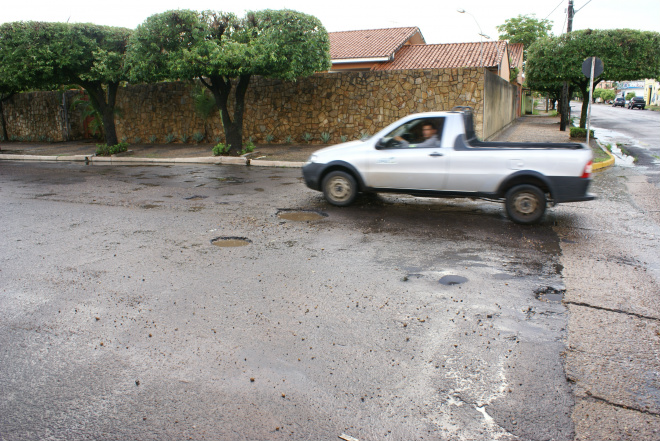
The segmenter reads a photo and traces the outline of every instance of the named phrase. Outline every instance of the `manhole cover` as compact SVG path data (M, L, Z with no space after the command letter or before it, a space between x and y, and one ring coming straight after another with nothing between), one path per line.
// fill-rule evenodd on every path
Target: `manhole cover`
M214 245L221 247L239 247L248 245L252 243L249 239L242 237L217 237L219 238L212 239L211 242Z
M327 214L325 213L312 210L279 210L276 215L281 219L289 220L294 221L310 221L319 220L327 217Z
M443 276L439 281L441 284L450 286L451 285L456 285L464 283L468 281L468 279L464 277L455 275L446 275L448 276Z

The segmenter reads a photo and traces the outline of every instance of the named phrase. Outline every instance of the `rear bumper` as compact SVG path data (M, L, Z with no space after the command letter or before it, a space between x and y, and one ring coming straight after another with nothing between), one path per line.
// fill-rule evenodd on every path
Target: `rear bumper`
M575 202L584 201L588 201L596 199L596 196L587 192L589 186L591 182L591 178L571 177L551 177L550 180L552 184L552 198L555 203Z

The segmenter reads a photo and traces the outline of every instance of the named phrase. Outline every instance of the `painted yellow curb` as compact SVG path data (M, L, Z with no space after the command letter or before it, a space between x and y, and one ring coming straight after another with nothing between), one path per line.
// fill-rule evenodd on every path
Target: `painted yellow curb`
M602 170L611 166L614 165L615 161L615 157L605 148L597 141L597 142L599 146L609 157L609 159L605 161L597 163L592 164L592 171L595 171Z

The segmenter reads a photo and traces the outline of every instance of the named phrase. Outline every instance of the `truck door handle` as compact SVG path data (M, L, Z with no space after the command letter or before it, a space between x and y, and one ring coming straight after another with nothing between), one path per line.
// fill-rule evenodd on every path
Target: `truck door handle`
M430 154L429 155L429 156L434 157L440 157L444 155L442 153L434 152Z

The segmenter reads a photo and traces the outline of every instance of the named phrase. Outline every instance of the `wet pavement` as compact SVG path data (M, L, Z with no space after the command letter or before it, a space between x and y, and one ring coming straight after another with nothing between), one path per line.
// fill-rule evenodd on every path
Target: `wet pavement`
M538 299L535 292L548 286L562 289L559 241L552 225L569 221L560 210L551 210L546 223L523 228L507 220L499 204L465 200L434 200L405 196L361 197L353 207L341 208L328 205L319 194L304 187L299 170L207 165L145 166L85 165L81 163L3 162L0 178L2 283L0 301L0 358L4 377L0 419L3 439L41 439L50 437L144 439L336 439L342 432L361 440L396 439L572 439L571 392L561 361L568 316L561 302ZM239 247L216 246L217 239L248 242Z
M441 200L392 195L360 197L354 207L338 208L326 204L319 193L304 188L299 170L200 165L122 166L1 161L0 166L0 225L0 358L3 380L0 402L0 439L86 438L153 439L335 439L343 432L358 439L657 440L660 428L660 313L658 306L660 201L657 190L635 167L615 167L596 173L593 188L599 200L551 207L542 225L522 226L508 222L499 204L461 199ZM550 120L529 116L500 134L500 140L522 141L533 133L548 131L545 140L563 141Z

